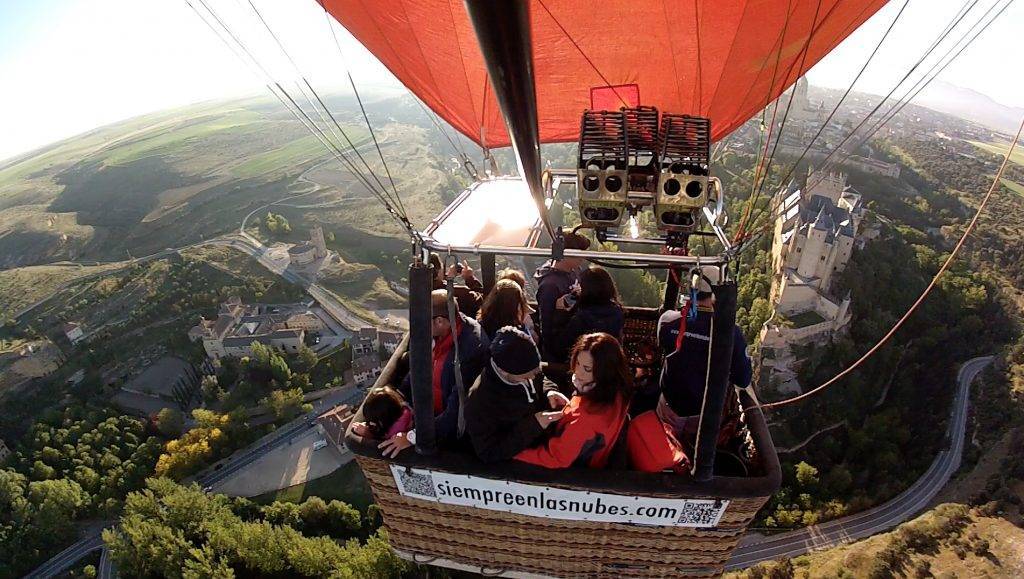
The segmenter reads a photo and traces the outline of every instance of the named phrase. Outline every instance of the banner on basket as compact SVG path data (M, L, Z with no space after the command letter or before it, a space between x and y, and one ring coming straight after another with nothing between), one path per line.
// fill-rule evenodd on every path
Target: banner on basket
M728 500L676 499L623 495L571 490L420 469L391 464L391 469L400 495L417 499L545 518L665 526L708 528L717 526L728 505Z

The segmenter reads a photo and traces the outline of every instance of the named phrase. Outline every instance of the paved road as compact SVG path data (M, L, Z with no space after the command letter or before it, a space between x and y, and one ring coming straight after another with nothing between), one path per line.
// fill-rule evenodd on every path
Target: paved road
M963 451L969 398L969 385L992 360L990 356L971 359L962 365L958 375L958 388L947 433L949 448L941 451L923 476L897 497L873 509L818 525L766 538L755 538L735 550L727 566L731 570L747 567L763 561L799 556L813 550L828 548L859 539L890 529L909 519L926 507L959 468Z
M303 415L277 430L271 437L262 439L250 447L235 453L223 467L195 480L204 489L212 487L261 458L265 454L287 443L289 439L314 427L316 417L326 409L338 404L358 404L365 393L361 390L355 388L348 391L340 392L327 396L316 403L313 411ZM53 577L71 568L83 557L94 550L103 549L103 554L107 554L101 536L101 530L97 530L56 555L25 577L42 579ZM105 566L108 574L100 577L110 577L113 570L111 561ZM103 560L101 556L101 571L103 567Z

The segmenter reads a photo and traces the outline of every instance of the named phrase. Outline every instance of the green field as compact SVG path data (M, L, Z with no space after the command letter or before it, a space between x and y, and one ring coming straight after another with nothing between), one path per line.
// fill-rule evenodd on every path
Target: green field
M980 149L1000 157L1004 157L1009 146L1009 143L986 143L975 141L969 141L971 144ZM1019 143L1011 157L1012 162L1024 167L1024 150Z
M1023 197L1024 197L1024 185L1012 181L1005 178L1001 178L1001 181L1004 186L1011 191Z
M372 246L377 238L401 239L405 246L405 234L348 170L331 160L328 151L282 108L264 98L199 105L139 117L92 131L0 163L0 270L62 261L114 261L193 243L233 231L247 211L298 193L315 192L301 201L316 208L279 208L289 219L296 234L302 236L315 221L344 239L345 257L350 262L376 263L379 253L364 257L364 240ZM377 138L412 222L422 226L437 214L458 185L427 128L394 120L376 123ZM349 138L358 146L368 143L369 134L354 103L334 99L332 107ZM401 118L402 100L376 102L379 118ZM363 155L379 178L387 183L378 155L364 151Z
M0 271L0 319L6 319L25 307L50 295L63 285L84 277L117 268L120 264L95 266L59 265L37 266L11 269Z

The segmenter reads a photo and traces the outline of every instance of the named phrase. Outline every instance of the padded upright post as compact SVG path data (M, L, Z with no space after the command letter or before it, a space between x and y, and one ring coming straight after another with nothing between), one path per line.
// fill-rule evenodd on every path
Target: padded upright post
M409 267L409 318L410 324L409 355L409 363L414 414L416 429L416 449L419 454L432 455L437 452L434 424L431 355L431 312L432 270L430 266L418 261Z
M692 474L696 481L709 481L713 476L716 448L726 396L730 387L730 373L736 312L737 286L732 282L714 287L715 300L708 382L701 412L695 451L695 459Z

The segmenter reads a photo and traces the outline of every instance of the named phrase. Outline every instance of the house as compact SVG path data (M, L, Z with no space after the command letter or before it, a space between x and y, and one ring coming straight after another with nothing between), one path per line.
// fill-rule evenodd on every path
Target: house
M7 446L3 439L0 439L0 464L3 464L6 460L11 454L11 450Z
M380 345L378 330L374 327L361 327L355 334L352 339L352 345L353 357L374 354L378 352Z
M189 339L195 342L201 341L208 356L212 359L227 357L243 357L251 355L253 343L258 343L283 350L287 353L297 353L304 342L306 331L322 331L325 326L322 320L303 305L273 306L259 304L245 305L236 296L221 305L216 319L207 320L200 317L199 323L188 331Z
M380 375L381 369L381 363L379 357L375 354L359 356L353 359L352 367L353 379L358 386L365 386L370 384Z
M80 324L76 322L69 322L64 324L62 328L65 335L70 342L74 345L81 341L84 337L84 332Z
M341 404L325 412L316 418L319 431L338 449L344 451L344 439L345 433L354 413L352 407L347 404Z
M310 332L317 332L323 330L325 326L324 322L315 314L311 312L303 312L290 315L283 321L284 327L291 329L299 329Z
M396 331L380 330L378 333L378 338L380 343L383 348L389 355L394 354L404 337L404 332Z

